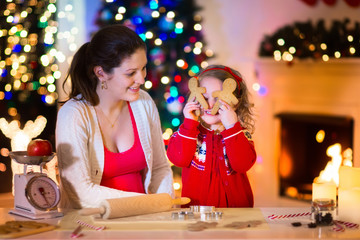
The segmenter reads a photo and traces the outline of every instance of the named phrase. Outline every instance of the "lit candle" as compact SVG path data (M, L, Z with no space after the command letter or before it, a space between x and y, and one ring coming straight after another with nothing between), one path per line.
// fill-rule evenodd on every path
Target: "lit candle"
M345 189L339 188L338 201L339 201L338 208L338 219L343 221L347 221L355 223L360 223L360 187L356 187L356 188Z
M355 187L359 187L360 189L360 168L351 167L347 166L341 166L339 170L339 188L345 189L349 189Z
M312 192L312 201L314 201L316 199L333 199L335 204L336 202L336 184L333 182L314 182L312 186L313 187Z
M360 215L358 214L360 211L360 168L357 168L345 166L341 166L339 170L339 178L338 201L338 219L343 221L347 221L356 223L360 223Z

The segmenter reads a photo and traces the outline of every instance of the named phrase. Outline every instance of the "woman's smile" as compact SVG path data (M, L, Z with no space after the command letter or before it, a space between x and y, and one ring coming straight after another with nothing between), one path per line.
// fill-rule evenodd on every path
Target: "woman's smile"
M129 87L129 90L133 92L137 92L135 93L139 92L140 88L139 86L137 87Z

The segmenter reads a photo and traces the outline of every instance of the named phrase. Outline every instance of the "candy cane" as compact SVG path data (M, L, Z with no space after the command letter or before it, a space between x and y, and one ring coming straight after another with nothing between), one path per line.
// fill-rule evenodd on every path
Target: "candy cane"
M104 230L105 228L105 226L96 227L96 226L89 224L79 220L77 220L77 223L81 225L81 226L85 226L95 230L98 231Z
M354 228L358 228L359 226L359 224L349 222L337 220L334 220L334 223L342 224L346 226L345 227L353 229Z
M345 228L340 224L336 221L333 221L334 225L335 225L332 229L333 231L340 232L344 232L345 230Z
M277 215L273 214L267 217L270 219L273 220L279 219L290 218L299 217L310 216L311 214L311 212L306 212L302 213L297 213L291 214L281 215Z
M81 232L82 226L78 226L71 234L71 238L78 238L82 236L84 235L79 232Z

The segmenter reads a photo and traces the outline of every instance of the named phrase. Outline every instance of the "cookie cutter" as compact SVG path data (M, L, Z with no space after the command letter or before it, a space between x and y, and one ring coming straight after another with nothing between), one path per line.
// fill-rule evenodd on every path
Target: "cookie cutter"
M219 220L223 218L222 217L223 213L218 211L213 211L215 212L206 212L200 213L200 219L203 221L215 220Z
M177 212L173 212L172 215L172 219L176 220L180 220L193 219L194 217L194 213L190 211L181 211Z
M213 206L205 206L193 205L191 206L190 207L190 211L192 212L207 213L215 212L215 207Z

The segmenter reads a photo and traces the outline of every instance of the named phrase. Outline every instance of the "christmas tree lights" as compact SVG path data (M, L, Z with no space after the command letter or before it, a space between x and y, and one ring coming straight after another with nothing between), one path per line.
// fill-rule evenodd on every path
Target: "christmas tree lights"
M61 75L55 62L56 50L53 46L55 41L55 35L57 32L57 24L53 17L56 10L55 0L42 1L34 0L18 2L7 0L7 4L2 4L0 10L0 20L1 24L0 35L1 52L0 67L0 91L1 101L7 101L13 107L9 109L9 115L15 118L21 118L16 116L18 105L26 103L33 100L34 93L40 95L43 103L50 106L55 104L57 98L55 82Z

